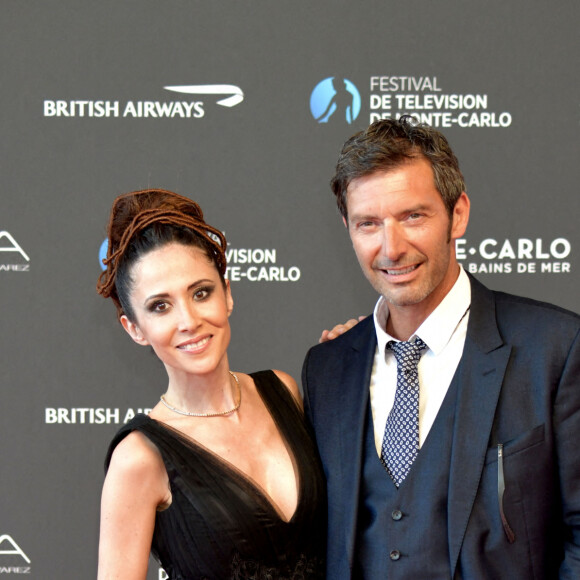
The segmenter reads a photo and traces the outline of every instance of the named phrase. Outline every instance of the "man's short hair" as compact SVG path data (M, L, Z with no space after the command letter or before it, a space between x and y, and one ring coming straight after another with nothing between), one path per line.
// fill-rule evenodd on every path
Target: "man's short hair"
M450 216L458 199L465 188L464 178L459 168L459 163L448 142L442 133L425 124L415 124L412 116L403 116L398 119L387 119L376 121L366 129L357 133L345 142L338 160L335 174L330 183L333 192L337 199L337 205L343 217L347 220L347 210L346 199L347 189L352 180L383 171L391 171L412 160L424 158L430 162L434 175L435 187L441 195L447 211Z

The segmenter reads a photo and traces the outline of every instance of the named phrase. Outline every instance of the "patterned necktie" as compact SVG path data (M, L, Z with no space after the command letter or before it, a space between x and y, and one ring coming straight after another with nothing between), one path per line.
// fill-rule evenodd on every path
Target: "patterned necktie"
M418 365L423 350L428 347L418 336L414 342L401 342L389 341L386 348L393 351L397 362L397 384L394 403L386 423L381 452L381 460L385 468L398 488L407 475L418 454L419 446L419 394Z

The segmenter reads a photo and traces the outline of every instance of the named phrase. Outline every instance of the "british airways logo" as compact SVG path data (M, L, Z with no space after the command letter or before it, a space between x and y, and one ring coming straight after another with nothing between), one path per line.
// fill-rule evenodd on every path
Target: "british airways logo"
M228 95L228 96L217 101L217 104L226 107L232 107L240 103L244 100L244 93L240 88L234 85L224 84L218 84L216 85L193 85L171 86L164 87L166 90L184 94L207 95Z
M170 85L162 88L169 92L198 97L194 100L190 99L172 100L131 100L123 102L116 100L101 100L81 99L69 100L47 99L43 101L43 117L78 117L101 118L173 118L198 119L205 116L208 104L231 108L244 101L244 93L240 87L230 84L193 84L191 85ZM208 97L216 97L215 101Z

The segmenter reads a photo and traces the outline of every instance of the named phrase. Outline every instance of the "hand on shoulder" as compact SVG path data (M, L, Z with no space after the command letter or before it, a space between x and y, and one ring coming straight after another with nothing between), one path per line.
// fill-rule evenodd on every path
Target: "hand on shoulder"
M349 330L360 322L366 318L366 316L359 316L358 319L348 319L345 323L336 325L330 331L324 329L319 339L319 343L327 342L334 339L343 334Z

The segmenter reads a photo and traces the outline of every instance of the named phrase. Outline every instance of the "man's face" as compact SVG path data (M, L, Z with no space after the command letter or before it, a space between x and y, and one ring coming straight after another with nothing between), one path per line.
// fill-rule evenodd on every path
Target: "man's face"
M395 308L413 308L427 316L437 306L454 284L459 271L455 256L455 239L464 235L469 215L469 200L464 192L461 196L450 219L440 194L435 187L433 171L427 159L416 159L388 172L377 172L367 176L355 179L349 185L347 191L348 230L361 268L373 287Z

